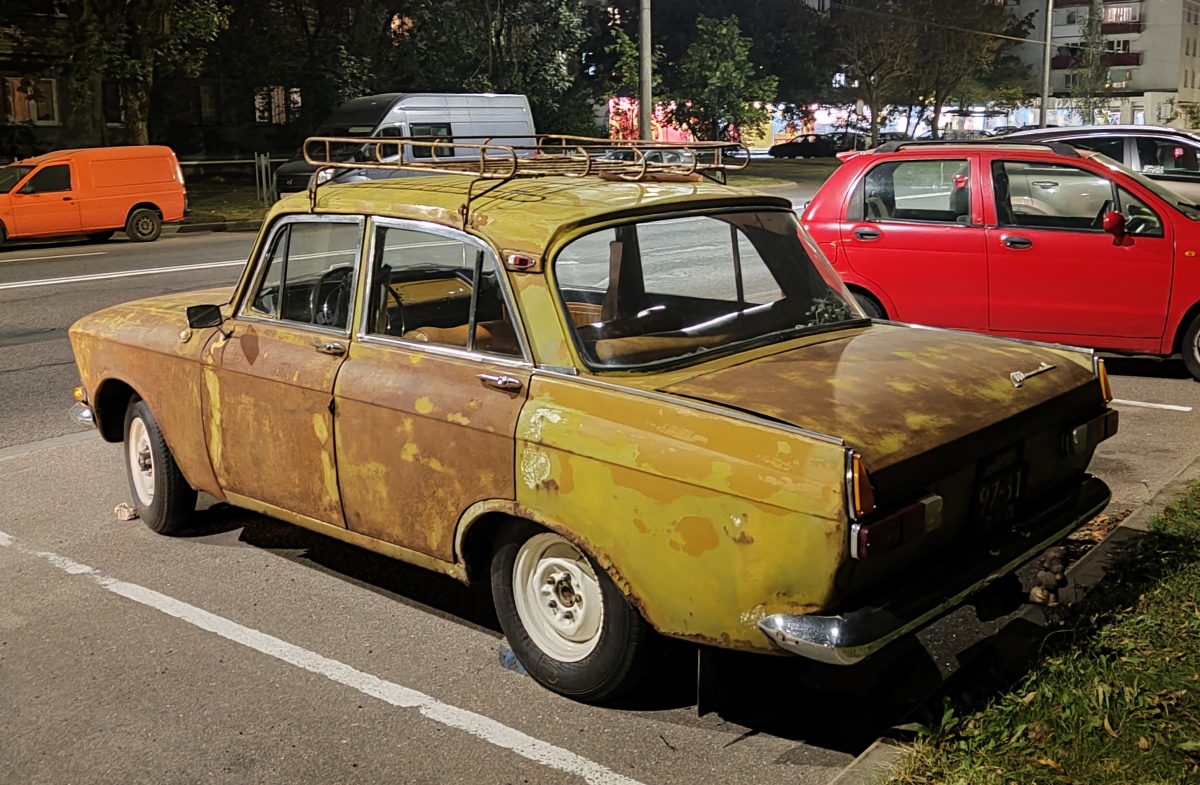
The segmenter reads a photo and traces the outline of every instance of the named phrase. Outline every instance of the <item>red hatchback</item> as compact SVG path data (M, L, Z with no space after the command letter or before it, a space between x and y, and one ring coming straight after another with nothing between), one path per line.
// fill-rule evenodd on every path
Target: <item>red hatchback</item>
M873 317L1029 339L1088 346L1117 352L1169 356L1180 353L1191 374L1200 377L1200 207L1102 155L1059 144L917 143L890 143L875 150L848 155L805 210L802 221L866 311Z

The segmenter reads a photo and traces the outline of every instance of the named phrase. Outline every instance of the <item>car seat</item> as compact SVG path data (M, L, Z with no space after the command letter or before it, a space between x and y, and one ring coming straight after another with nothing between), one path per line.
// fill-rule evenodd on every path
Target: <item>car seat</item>
M992 163L992 171L998 222L1002 225L1012 226L1017 224L1016 217L1011 204L1011 198L1009 178L1003 163L998 161Z

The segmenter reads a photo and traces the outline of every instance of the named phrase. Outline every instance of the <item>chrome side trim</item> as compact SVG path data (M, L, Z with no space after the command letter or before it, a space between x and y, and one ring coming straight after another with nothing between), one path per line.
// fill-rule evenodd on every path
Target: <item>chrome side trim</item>
M461 348L426 342L408 341L392 336L367 335L359 334L356 338L360 343L390 346L437 356L441 356L525 370L532 370L534 366L531 362L503 355L495 355L469 351Z
M765 426L835 445L840 447L846 445L843 439L774 420L756 416L743 412L701 402L696 400L604 381L588 376L561 373L546 367L536 367L533 375L561 379L604 389L626 393L648 399L671 404L752 424Z

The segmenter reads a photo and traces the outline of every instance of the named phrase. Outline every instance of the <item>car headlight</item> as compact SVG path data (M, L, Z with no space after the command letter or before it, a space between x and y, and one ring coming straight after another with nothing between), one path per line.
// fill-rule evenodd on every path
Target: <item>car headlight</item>
M324 169L316 173L316 185L321 185L327 182L333 178L335 173L333 169Z

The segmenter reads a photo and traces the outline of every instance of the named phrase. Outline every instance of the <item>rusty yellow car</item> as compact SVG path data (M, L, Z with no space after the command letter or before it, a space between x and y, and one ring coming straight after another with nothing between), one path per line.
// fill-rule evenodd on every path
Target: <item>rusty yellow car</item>
M130 302L84 317L69 331L82 382L75 396L106 441L122 443L132 500L145 523L165 535L187 530L199 492L464 581L489 581L500 623L521 664L546 687L580 700L603 701L638 683L664 635L709 646L851 664L927 624L1055 544L1107 505L1109 489L1086 471L1096 446L1118 427L1104 366L1090 351L869 320L781 198L724 186L721 147L697 145L684 163L655 163L642 145L624 160L604 156L614 143L573 141L525 152L484 142L392 140L397 151L353 164L373 173L412 175L343 183L328 175L272 208L237 286ZM345 166L322 154L339 140L317 140L305 148L323 171Z

